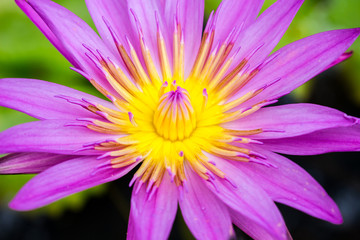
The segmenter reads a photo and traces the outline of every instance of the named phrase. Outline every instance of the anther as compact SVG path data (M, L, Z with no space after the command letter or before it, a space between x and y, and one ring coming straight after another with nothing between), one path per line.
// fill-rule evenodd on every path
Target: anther
M137 127L138 126L134 119L134 114L133 116L132 112L128 112L129 119L131 123L134 127Z
M208 89L204 88L202 93L203 97L202 111L204 111L205 108L207 104L208 99L208 95L207 90Z
M176 83L177 85L176 80L174 80L171 85L171 91L175 91L176 87Z
M160 97L164 94L165 90L168 86L168 82L166 80L161 86L159 92L159 97Z

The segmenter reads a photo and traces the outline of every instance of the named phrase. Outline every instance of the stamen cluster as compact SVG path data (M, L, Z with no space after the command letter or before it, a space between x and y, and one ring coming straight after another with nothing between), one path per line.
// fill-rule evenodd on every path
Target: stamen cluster
M236 64L234 61L240 49L234 49L234 40L242 29L234 29L223 43L214 44L214 19L213 14L209 18L197 56L190 75L185 80L184 61L184 43L181 24L175 20L173 39L172 68L164 39L159 23L157 27L157 43L160 66L156 66L143 35L140 23L136 20L142 55L138 55L130 41L127 46L122 45L108 23L106 23L115 41L124 66L109 58L105 58L101 52L85 46L89 52L88 56L103 73L109 83L116 91L116 95L110 93L95 81L91 81L94 86L112 101L113 108L107 107L84 100L80 105L99 116L95 119L78 119L89 129L103 133L119 135L118 139L91 144L80 150L93 149L106 152L98 158L110 158L111 167L118 168L142 161L141 166L135 174L133 181L147 182L149 190L154 186L159 186L164 173L168 172L177 185L184 185L185 179L184 169L187 164L201 177L210 181L216 176L226 179L226 175L207 159L206 153L235 161L256 162L267 165L264 157L237 144L262 143L251 139L250 135L262 133L262 128L242 131L229 129L226 123L248 116L264 106L275 102L270 100L265 100L251 105L246 104L271 84L246 92L239 96L237 94L260 70L275 57L252 69L248 64L248 60L262 45ZM61 96L69 101L67 97Z

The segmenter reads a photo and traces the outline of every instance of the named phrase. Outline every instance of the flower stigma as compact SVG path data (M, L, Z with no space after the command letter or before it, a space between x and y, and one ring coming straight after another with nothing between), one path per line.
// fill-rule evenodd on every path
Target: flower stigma
M154 114L154 118L153 122L156 130L159 135L164 138L171 141L183 140L184 138L188 138L196 127L196 118L195 113L190 101L190 97L188 92L184 89L178 86L175 91L171 91L166 93L160 98L158 106Z

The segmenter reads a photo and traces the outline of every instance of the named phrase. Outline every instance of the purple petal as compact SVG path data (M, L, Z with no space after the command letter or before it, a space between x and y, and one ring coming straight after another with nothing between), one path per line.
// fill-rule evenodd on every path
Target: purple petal
M66 120L45 120L41 121L31 122L18 125L8 129L0 133L0 154L20 152L48 152L53 153L74 155L75 154L99 154L99 152L94 151L84 152L86 151L76 152L76 151L82 148L84 144L92 143L113 138L115 139L117 135L102 134L80 126L65 126L70 122Z
M252 55L248 62L251 67L255 67L263 61L270 53L277 44L287 29L297 12L304 0L278 0L263 13L259 17L256 21L242 32L235 43L234 50L236 51L239 47L241 48L234 61L237 64L245 58L248 59Z
M218 199L214 195L205 185L198 175L196 175L189 167L186 172L187 176L186 188L182 192L179 203L185 222L196 239L229 239L230 235L233 231L232 225L227 207Z
M277 152L286 154L295 155L310 155L321 154L331 152L356 151L360 151L360 127L358 124L350 127L343 127L320 130L312 133L295 137L279 139L274 139L262 140L264 144L264 148Z
M174 30L174 17L176 16L181 26L183 31L184 43L184 48L185 78L189 75L190 72L196 57L196 52L198 51L201 41L204 13L204 0L194 0L172 1L160 0L164 6L164 12L166 23L169 30L170 28L169 34L172 34ZM169 38L171 41L172 37Z
M254 22L258 15L263 4L264 0L254 0L250 1L246 0L223 0L217 10L216 13L215 31L214 42L215 44L219 42L222 43L228 36L233 29L241 27L246 28Z
M145 240L150 239L167 239L170 233L175 217L177 210L177 189L175 183L170 182L170 177L165 175L158 189L154 190L157 192L152 193L153 188L147 191L147 184L143 184L137 193L139 182L136 183L134 187L131 199L131 208L130 213L128 234L130 235L129 239Z
M324 71L344 61L348 59L352 56L353 52L351 50L350 52L346 52L342 54L339 58L332 62L330 65L323 69L323 71Z
M354 125L357 121L357 119L349 116L335 109L313 104L290 104L264 108L249 116L224 125L226 128L240 130L262 129L265 131L252 137L258 139L277 138L284 138L307 134L318 130L336 127L345 127Z
M60 155L48 153L16 153L12 154L8 154L7 156L0 158L0 174L20 174L39 173L55 165L68 160L75 158L77 156L65 155Z
M131 165L125 168L118 169L110 168L104 170L100 172L98 171L94 174L99 164L99 160L92 156L84 156L61 163L50 168L39 174L29 181L18 193L9 205L13 209L23 211L32 210L44 206L64 197L104 183L118 179L130 171L136 165Z
M284 47L273 54L277 57L264 67L238 94L235 98L251 90L263 87L276 79L281 79L270 86L246 104L250 105L259 102L265 99L276 99L290 92L321 72L326 69L339 59L355 40L360 33L360 28L356 29L351 29L335 30L321 33L299 40Z
M259 147L253 147L252 149L268 158L263 161L267 161L277 167L269 167L253 163L241 163L239 162L235 164L238 168L246 172L247 175L256 181L257 184L262 186L263 188L273 200L290 206L318 218L334 223L338 224L342 223L341 213L333 200L328 195L322 187L304 170L293 162L286 158L275 153L263 149Z
M74 59L72 55L58 38L49 27L47 24L39 15L29 4L27 0L15 0L16 3L41 31L55 47L70 63L74 65L74 67L79 67L76 60Z
M277 240L277 236L275 236L268 232L258 224L246 217L242 214L234 211L230 211L232 220L232 222L253 239L256 240ZM292 238L289 232L287 232L286 238L283 239L292 240Z
M101 104L108 107L111 107L111 103L90 95L64 86L49 82L31 79L0 79L0 105L6 107L14 109L25 113L33 117L40 119L75 119L81 117L95 117L96 115L78 105L68 103L67 101L56 96L62 95L80 99L84 98L93 102Z
M129 219L128 223L128 227L127 232L126 240L137 240L137 238L135 230L135 225L134 221L133 221Z
M208 154L206 154L212 162L216 164L217 168L225 173L226 179L216 178L215 180L211 180L207 182L209 189L226 204L235 211L242 214L253 221L264 229L273 236L275 236L279 239L287 239L287 230L283 219L279 211L274 203L264 190L251 178L246 175L242 170L236 168L225 160Z
M150 51L152 57L159 73L161 72L157 41L158 23L166 44L166 48L169 60L172 66L172 32L169 32L168 25L165 18L164 13L164 4L159 0L147 1L149 0L128 0L129 15L133 25L133 28L136 32L138 28L137 24L139 24L142 30L143 37L147 46ZM157 23L156 17L159 19ZM172 23L173 25L173 19L171 19Z
M59 39L76 61L75 66L79 66L79 68L88 74L91 79L95 79L101 86L117 96L115 92L105 78L103 74L94 64L87 55L90 52L83 46L87 46L94 50L98 50L106 57L110 57L112 61L116 61L116 59L99 37L91 28L87 23L65 8L49 0L27 0L28 3L41 18L42 22L46 23L49 28L53 33Z
M128 10L128 6L127 1L107 0L86 0L86 4L88 8L94 22L103 40L108 46L112 46L114 52L118 51L112 35L105 21L110 25L113 32L116 36L120 42L126 49L128 46L126 38L127 37L135 48L139 50L138 42L138 37L133 30L130 20L130 16Z

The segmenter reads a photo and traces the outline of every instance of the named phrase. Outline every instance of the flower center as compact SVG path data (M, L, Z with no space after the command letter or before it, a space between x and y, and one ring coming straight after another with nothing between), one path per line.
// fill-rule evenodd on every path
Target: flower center
M248 61L253 53L235 64L235 60L240 48L235 50L233 40L236 34L230 33L227 39L220 45L214 46L214 21L209 20L196 59L190 72L186 73L184 61L185 45L180 24L175 17L176 25L174 30L172 54L167 53L166 41L163 37L159 23L157 27L157 53L150 51L140 25L138 25L139 40L141 51L136 51L129 40L126 47L112 34L116 43L124 66L104 56L100 51L88 48L88 56L103 73L108 82L106 86L114 91L109 91L94 79L89 80L97 89L112 102L113 106L94 103L85 99L78 100L60 96L70 102L81 106L95 114L95 118L80 118L76 124L110 136L106 140L88 144L79 150L94 150L104 152L97 159L107 159L99 168L122 168L141 162L141 165L134 175L131 185L135 182L139 183L137 189L143 184L147 184L147 191L155 189L159 186L165 174L169 174L177 186L186 186L186 168L191 169L204 180L212 182L217 177L226 179L225 174L208 158L209 154L220 158L243 162L254 162L266 165L265 157L247 148L246 143L261 143L250 136L262 133L264 129L239 129L228 124L229 123L252 114L264 106L273 103L273 100L262 100L258 101L254 98L273 83L238 93L260 70L274 58L256 67L248 65ZM156 62L151 54L158 54ZM172 68L169 56L173 57Z
M196 126L196 116L193 108L190 101L189 93L184 89L178 86L175 91L171 91L166 93L161 96L159 103L155 111L153 121L156 131L160 136L167 140L173 141L182 140L189 137L195 128Z

